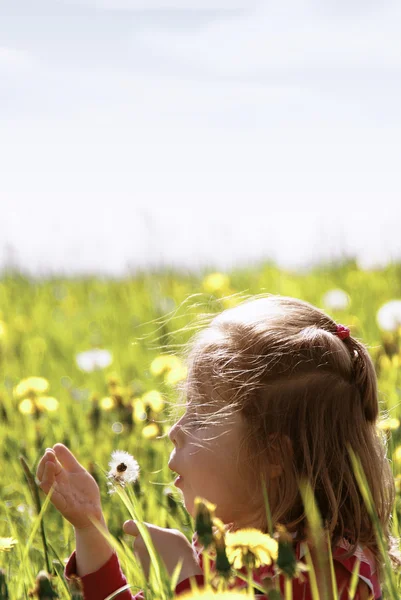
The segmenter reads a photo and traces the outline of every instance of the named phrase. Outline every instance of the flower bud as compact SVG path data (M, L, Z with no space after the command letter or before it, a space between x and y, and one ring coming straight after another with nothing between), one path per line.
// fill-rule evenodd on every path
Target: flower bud
M195 500L196 517L195 518L195 528L200 542L206 550L212 543L213 541L213 531L212 529L214 512L217 506L204 499L197 497Z

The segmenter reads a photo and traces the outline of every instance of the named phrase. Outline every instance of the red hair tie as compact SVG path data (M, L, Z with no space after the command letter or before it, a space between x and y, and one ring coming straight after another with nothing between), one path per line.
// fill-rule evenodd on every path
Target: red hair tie
M336 328L335 335L336 335L342 340L343 340L347 338L350 336L350 329L347 327L341 324L338 324Z

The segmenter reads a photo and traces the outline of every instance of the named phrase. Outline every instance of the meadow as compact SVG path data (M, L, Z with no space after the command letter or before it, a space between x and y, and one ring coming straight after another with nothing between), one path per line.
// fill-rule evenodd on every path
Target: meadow
M301 273L285 271L269 263L225 273L140 272L126 279L104 279L99 277L35 280L17 273L3 274L0 279L0 445L1 467L0 504L0 599L21 600L35 595L36 575L44 570L53 574L53 586L60 598L78 598L80 594L68 588L63 578L64 564L74 548L74 530L58 513L29 479L46 447L62 442L68 446L99 483L105 516L112 536L121 540L122 558L133 592L143 588L140 569L128 556L132 539L122 533L122 523L130 517L127 506L117 494L109 494L105 476L112 451L118 449L130 452L140 464L141 474L133 489L137 505L145 521L164 527L177 527L191 539L195 525L182 506L167 464L172 447L167 435L186 369L182 354L186 343L208 315L217 313L251 295L265 292L298 297L326 310L336 321L350 327L353 335L367 344L377 371L383 417L379 427L388 435L389 451L398 493L394 510L394 535L400 535L401 492L401 264L390 264L384 270L361 271L353 260L339 264L323 265ZM401 592L399 575L386 584L386 598L400 597ZM397 597L391 588L398 585Z

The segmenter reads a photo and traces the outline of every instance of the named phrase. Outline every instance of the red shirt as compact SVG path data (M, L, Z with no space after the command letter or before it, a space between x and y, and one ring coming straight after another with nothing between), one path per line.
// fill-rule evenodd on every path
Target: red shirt
M348 587L353 569L357 560L360 559L359 578L366 583L375 600L381 600L381 590L375 567L373 556L367 549L363 550L360 545L350 558L344 560L342 556L350 547L348 542L344 538L333 551L333 555L337 584L340 595L340 600L348 600ZM117 556L114 552L110 559L96 571L80 578L85 600L102 600L128 583L121 569ZM310 588L308 581L307 573L304 573L306 581L302 582L298 579L293 579L293 600L312 600ZM255 570L253 577L256 583L263 584L263 580L274 574L270 566L262 566ZM74 574L76 577L76 554L74 550L69 559L65 569L65 576L68 582ZM144 600L144 593L140 591L134 595L129 589L116 596L118 600ZM176 586L175 592L177 596L191 589L190 580L186 579ZM192 542L202 567L202 550L195 532ZM297 560L302 560L306 547L304 543L299 543L296 548ZM248 583L237 577L230 589L247 587ZM195 579L200 588L204 584L203 575L197 575ZM279 580L282 594L284 590L284 578L280 575ZM348 577L343 574L343 569L335 568L340 562L348 573ZM267 600L265 596L255 589L255 594L260 594L260 600ZM354 600L359 600L359 594L357 593ZM215 564L211 561L211 570ZM245 568L240 571L246 574Z

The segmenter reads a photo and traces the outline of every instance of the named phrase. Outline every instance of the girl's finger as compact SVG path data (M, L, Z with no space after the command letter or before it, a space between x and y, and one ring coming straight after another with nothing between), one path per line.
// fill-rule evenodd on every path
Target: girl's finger
M80 464L70 450L63 444L58 443L53 446L53 449L58 459L65 469L70 472L74 472L85 471L84 467Z
M141 535L136 521L134 520L129 520L123 523L123 531L129 535L136 536ZM142 522L143 525L146 526L150 534L152 534L152 530L159 529L159 528L151 524L146 522Z
M56 463L48 461L45 465L42 479L39 484L39 487L47 494L48 494L52 486L55 481L56 469Z
M37 467L36 476L39 481L42 480L43 476L44 469L46 462L50 461L54 462L56 461L56 457L54 451L51 449L47 448Z
M136 536L140 534L138 527L135 521L131 520L129 520L123 523L123 531L127 534L132 536Z

